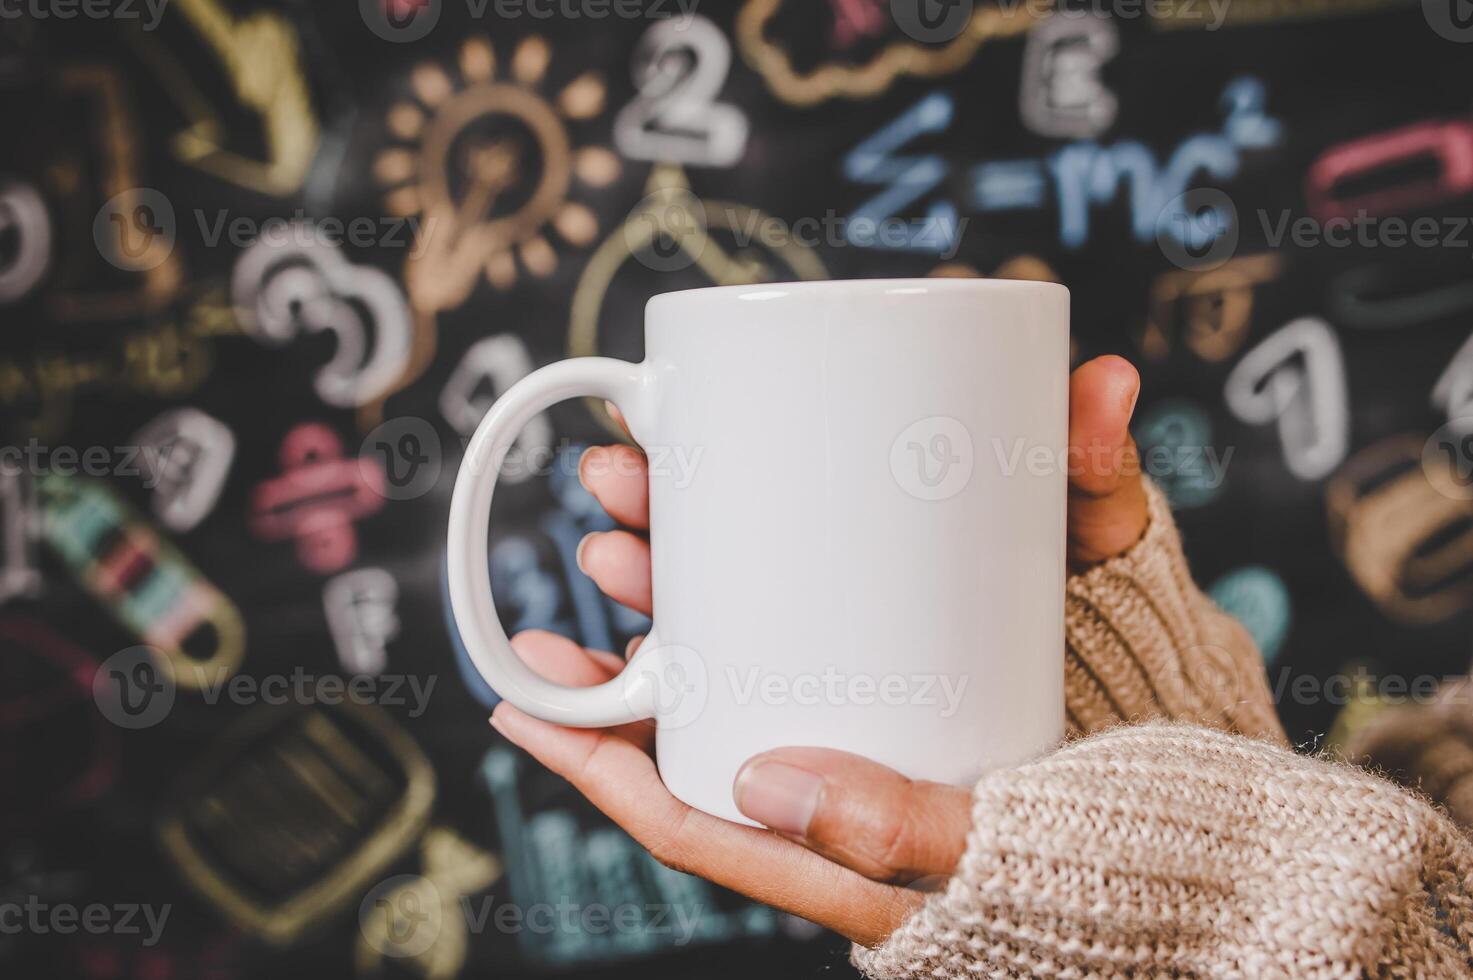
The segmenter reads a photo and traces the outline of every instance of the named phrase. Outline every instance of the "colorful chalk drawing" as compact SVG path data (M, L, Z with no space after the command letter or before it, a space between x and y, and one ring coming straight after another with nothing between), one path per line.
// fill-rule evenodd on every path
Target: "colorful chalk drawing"
M947 93L932 92L853 149L843 160L843 177L854 183L880 186L885 189L854 209L844 232L849 243L860 247L914 250L942 256L954 255L960 244L961 227L955 204L943 201L931 202L925 218L911 223L908 231L893 244L877 233L882 224L894 220L899 212L939 187L948 174L946 159L938 155L896 155L898 151L921 136L943 132L950 126L954 113L954 100Z
M738 162L745 151L749 125L745 113L734 105L717 101L731 64L731 46L723 33L706 18L694 14L688 22L661 20L645 32L634 52L631 73L639 95L619 112L614 123L614 143L625 158L728 168Z
M286 707L259 705L229 728L180 774L169 802L160 814L157 833L165 855L185 881L240 929L275 946L285 946L351 903L421 836L436 797L434 768L414 741L383 709L347 701L338 706Z
M938 45L918 44L899 34L871 57L859 62L826 61L807 69L797 66L788 50L767 31L784 3L812 4L812 0L748 0L737 15L734 33L739 49L749 65L765 79L772 92L783 101L796 106L812 106L833 98L866 99L881 95L902 77L934 78L955 72L966 66L987 41L1020 35L1038 22L1029 10L1018 4L974 5L968 22L953 39ZM881 23L892 19L887 8L882 22L867 18L857 22L852 14L840 17L845 23Z
M1386 616L1405 624L1443 623L1473 607L1473 505L1467 496L1448 493L1432 480L1423 462L1424 438L1410 434L1382 440L1356 452L1324 487L1332 545L1359 587Z
M1305 317L1290 322L1260 342L1239 361L1226 380L1223 396L1230 410L1241 420L1253 425L1276 424L1287 469L1300 480L1312 483L1331 474L1348 452L1350 407L1342 353L1335 333L1322 318Z
M421 874L392 877L370 892L359 909L360 932L353 951L359 977L382 975L387 959L410 967L426 980L451 980L462 973L472 941L471 913L465 899L493 885L502 875L502 866L498 858L467 841L448 827L432 827L423 835L419 844Z
M231 283L232 303L243 332L265 346L281 348L301 335L328 332L335 338L334 357L316 373L314 391L327 405L357 408L384 399L408 368L412 347L412 321L408 304L394 279L379 269L349 262L336 245L314 238L310 226L300 222L285 228L277 240L263 236L236 260Z
M620 829L608 825L584 829L572 813L558 809L527 813L518 787L524 761L512 750L496 747L486 753L480 767L480 781L489 794L511 890L510 900L524 909L539 904L574 903L578 908L597 904L612 909L632 908L637 927L596 933L561 922L546 931L519 930L518 939L528 957L547 966L563 967L646 956L675 945L680 920L689 923L689 946L727 941L745 936L772 936L781 928L777 911L748 902L734 908L703 880L665 867Z
M385 204L394 215L422 214L426 248L408 259L403 274L412 307L430 313L459 308L481 278L500 291L515 285L521 270L539 279L555 273L559 261L549 233L575 248L590 245L599 231L593 210L569 197L574 187L603 188L616 179L622 166L605 146L573 144L569 125L594 120L605 112L606 84L598 73L584 73L554 95L540 91L554 53L544 38L522 37L511 54L508 77L498 77L495 51L488 39L472 36L461 45L455 73L431 61L418 65L410 78L415 98L393 104L385 118L393 144L377 154L374 175L386 189ZM497 135L499 124L515 135Z
M1120 51L1119 30L1108 17L1081 14L1049 17L1029 33L1024 52L1024 65L1019 86L1019 109L1022 120L1034 133L1055 138L1094 138L1113 125L1118 109L1118 98L1102 84L1100 69Z
M1273 664L1279 655L1292 623L1292 602L1286 585L1278 574L1265 566L1251 565L1233 570L1218 578L1207 590L1209 597L1244 626L1253 638L1267 664Z
M1067 249L1079 249L1090 241L1092 208L1109 205L1125 194L1130 207L1132 237L1143 245L1166 233L1187 250L1198 253L1235 225L1236 215L1218 214L1212 222L1186 212L1183 197L1204 177L1221 183L1239 176L1246 152L1273 149L1282 141L1282 123L1268 114L1266 89L1258 79L1245 75L1226 84L1220 102L1223 119L1220 131L1187 136L1163 163L1147 145L1130 139L1103 146L1091 140L1073 141L1046 157L988 161L973 165L968 178L970 192L964 207L977 214L1045 210L1051 198L1059 216L1058 239ZM946 132L955 117L955 98L941 89L929 93L855 147L844 157L843 176L853 183L879 185L886 189L853 210L846 230L850 243L864 247L920 251L941 255L956 252L962 228L957 204L948 200L930 201L925 219L912 219L910 234L886 238L874 231L946 184L951 168L941 154L899 154L918 139Z
M702 199L693 194L685 170L675 165L659 164L652 168L641 200L621 225L597 248L578 279L569 314L567 350L572 357L604 354L615 344L643 337L641 305L629 296L647 298L663 291L665 275L676 269L695 269L708 285L741 285L761 282L823 279L829 274L817 253L790 239L768 245L758 236L743 241L741 230L758 227L768 217L758 209L735 202ZM615 439L628 440L626 431L609 414L602 399L590 398L584 401L590 413ZM617 284L618 309L609 302Z
M47 751L7 751L0 754L0 776L10 788L11 800L0 812L0 827L12 832L39 825L99 799L114 785L119 766L119 749L116 729L94 708L92 687L99 662L39 619L9 614L0 617L0 641L13 668L11 686L0 694L0 734L10 746L47 747ZM71 738L80 728L87 733L84 739Z
M514 334L504 333L476 340L464 353L442 388L438 402L440 413L456 432L468 440L498 397L533 370L534 366L525 342ZM508 454L499 477L503 483L522 483L535 474L534 460L552 456L555 432L546 412L536 415L523 426Z
M153 419L133 436L133 442L140 447L146 477L152 487L152 509L159 522L172 531L182 533L193 529L212 511L224 488L235 453L235 436L224 423L191 406L168 410Z
M33 477L21 467L0 463L0 606L14 598L35 598L41 594L43 581L38 554L42 533L42 515L37 502Z
M1250 329L1258 288L1279 279L1284 262L1272 253L1235 257L1214 268L1205 270L1181 269L1161 273L1153 282L1149 294L1147 320L1137 342L1143 354L1153 360L1166 360L1178 341L1184 341L1187 348L1203 361L1218 362L1234 356L1246 339Z
M1309 167L1304 184L1308 210L1321 221L1406 214L1473 194L1473 122L1460 119L1421 122L1362 137L1328 149ZM1420 163L1434 164L1435 174L1422 177ZM1358 189L1354 195L1345 191L1347 185ZM1368 183L1379 184L1368 190L1363 186Z
M1336 275L1329 284L1326 301L1327 313L1335 323L1358 329L1377 330L1413 327L1437 320L1473 313L1473 280L1469 280L1461 267L1429 269L1426 262L1413 265L1372 264L1353 267Z
M598 121L606 111L607 84L599 72L585 71L554 94L543 91L553 53L548 41L531 34L517 41L504 75L498 72L497 54L489 39L475 35L461 43L453 69L429 60L416 65L409 80L413 96L393 103L384 117L389 143L375 155L372 174L385 191L384 208L396 216L419 215L424 245L406 258L402 278L415 317L409 362L389 391L402 390L423 374L436 355L439 313L462 307L482 280L499 293L512 289L523 273L543 281L558 272L557 240L573 250L587 247L598 238L599 222L593 208L573 198L574 192L606 188L621 175L621 159L605 145L575 143L574 128ZM382 418L382 399L363 408L360 425Z
M285 434L280 449L281 474L258 484L253 495L250 522L251 531L264 541L295 540L299 562L310 571L324 575L344 569L357 555L356 522L381 510L386 497L383 463L371 457L345 457L339 436L322 423L302 423Z
M171 98L188 123L170 142L176 159L224 181L264 194L286 196L302 188L317 149L320 127L308 86L306 58L301 53L297 30L286 16L266 9L238 15L218 0L170 0L169 8L186 20L222 69L239 107L257 116L265 158L253 157L230 148L226 113L206 95L216 87L193 76L169 47L146 32L131 32L124 36L141 51L143 63L156 75L166 96Z
M1224 490L1228 451L1220 454L1212 442L1213 432L1210 416L1199 405L1183 400L1167 400L1152 405L1141 414L1134 427L1136 440L1143 459L1147 461L1151 478L1165 493L1174 511L1207 506ZM1165 463L1164 467L1156 465L1158 458Z
M245 651L245 628L237 607L102 482L48 473L37 481L43 516L43 539L66 564L77 583L97 600L117 621L141 641L162 653L178 687L193 689L228 678L237 669Z
M323 606L340 666L350 674L375 676L382 673L387 664L387 644L399 634L400 623L395 611L400 591L394 577L382 568L368 567L341 573L326 583L323 592Z
M0 239L14 239L5 255L0 258L0 305L15 303L26 297L46 274L52 264L53 234L51 218L43 198L34 185L28 182L10 179L0 179Z

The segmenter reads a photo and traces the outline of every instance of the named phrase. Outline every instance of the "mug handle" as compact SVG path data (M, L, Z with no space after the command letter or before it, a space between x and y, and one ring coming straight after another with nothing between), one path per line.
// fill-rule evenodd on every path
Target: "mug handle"
M501 465L524 425L538 414L559 401L590 395L610 400L620 408L636 440L653 405L652 377L642 364L601 357L579 357L551 364L531 373L507 390L483 417L469 443L458 474L451 503L447 549L448 581L452 610L471 661L497 694L529 714L550 722L573 727L611 727L655 716L659 683L650 671L626 669L618 676L593 687L571 687L548 680L529 668L512 648L494 607L488 562L488 539L492 496ZM652 627L636 657L659 646Z

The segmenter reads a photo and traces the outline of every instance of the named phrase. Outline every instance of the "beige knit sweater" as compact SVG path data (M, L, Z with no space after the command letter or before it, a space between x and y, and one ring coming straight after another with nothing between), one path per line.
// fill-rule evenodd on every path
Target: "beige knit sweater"
M1344 751L1350 760L1385 773L1405 785L1412 786L1443 807L1465 831L1473 829L1473 677L1443 685L1430 702L1410 702L1384 709L1367 724L1352 734Z
M1286 748L1252 640L1193 585L1165 499L1152 487L1150 529L1132 550L1068 581L1066 701L1073 735L1085 735L1038 761L989 774L974 788L972 832L955 875L878 949L854 948L853 963L874 978L1066 977L1473 977L1473 847L1443 814L1393 784L1346 765L1298 755Z

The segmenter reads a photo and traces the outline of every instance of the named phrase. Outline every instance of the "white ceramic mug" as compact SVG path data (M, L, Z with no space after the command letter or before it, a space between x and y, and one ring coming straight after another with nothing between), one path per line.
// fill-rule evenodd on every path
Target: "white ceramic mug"
M703 811L744 823L731 796L734 776L752 755L781 746L823 746L859 753L913 777L968 785L986 769L1024 761L1064 735L1063 658L1069 292L1057 284L994 280L923 279L816 282L709 288L658 295L646 306L646 359L641 364L590 356L544 366L512 387L488 412L472 438L454 490L447 546L453 611L472 661L500 696L532 715L564 725L595 728L654 718L659 772L672 794ZM555 402L588 394L614 402L648 455L654 628L620 676L600 686L573 689L548 681L527 667L510 646L493 605L487 558L490 506L497 468L526 422Z

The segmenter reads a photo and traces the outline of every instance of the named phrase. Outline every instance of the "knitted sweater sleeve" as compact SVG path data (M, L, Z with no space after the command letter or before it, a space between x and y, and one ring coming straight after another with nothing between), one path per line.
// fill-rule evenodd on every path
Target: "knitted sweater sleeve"
M1147 481L1149 523L1143 538L1128 551L1066 581L1066 708L1070 735L1084 734L1124 722L1164 718L1193 721L1203 725L1283 741L1284 734L1271 701L1259 652L1245 629L1204 595L1193 582L1165 496Z
M972 831L955 875L878 949L855 948L853 962L871 978L1056 977L1473 977L1473 847L1442 814L1394 785L1347 765L1302 756L1265 741L1183 724L1156 722L1112 729L1075 742L1038 761L985 775L974 790Z
M1163 494L1148 485L1150 522L1144 537L1129 551L1068 580L1066 606L1066 703L1073 742L1037 761L983 776L974 791L971 834L955 875L879 948L854 947L853 963L872 978L1053 977L1252 977L1473 976L1472 846L1442 814L1394 785L1350 766L1297 755L1287 748L1268 693L1260 657L1247 633L1194 586Z
M1381 708L1367 723L1351 732L1343 751L1350 761L1370 767L1405 785L1413 788L1446 810L1465 832L1473 831L1473 699L1473 678L1464 677L1444 684L1430 701L1417 701Z

